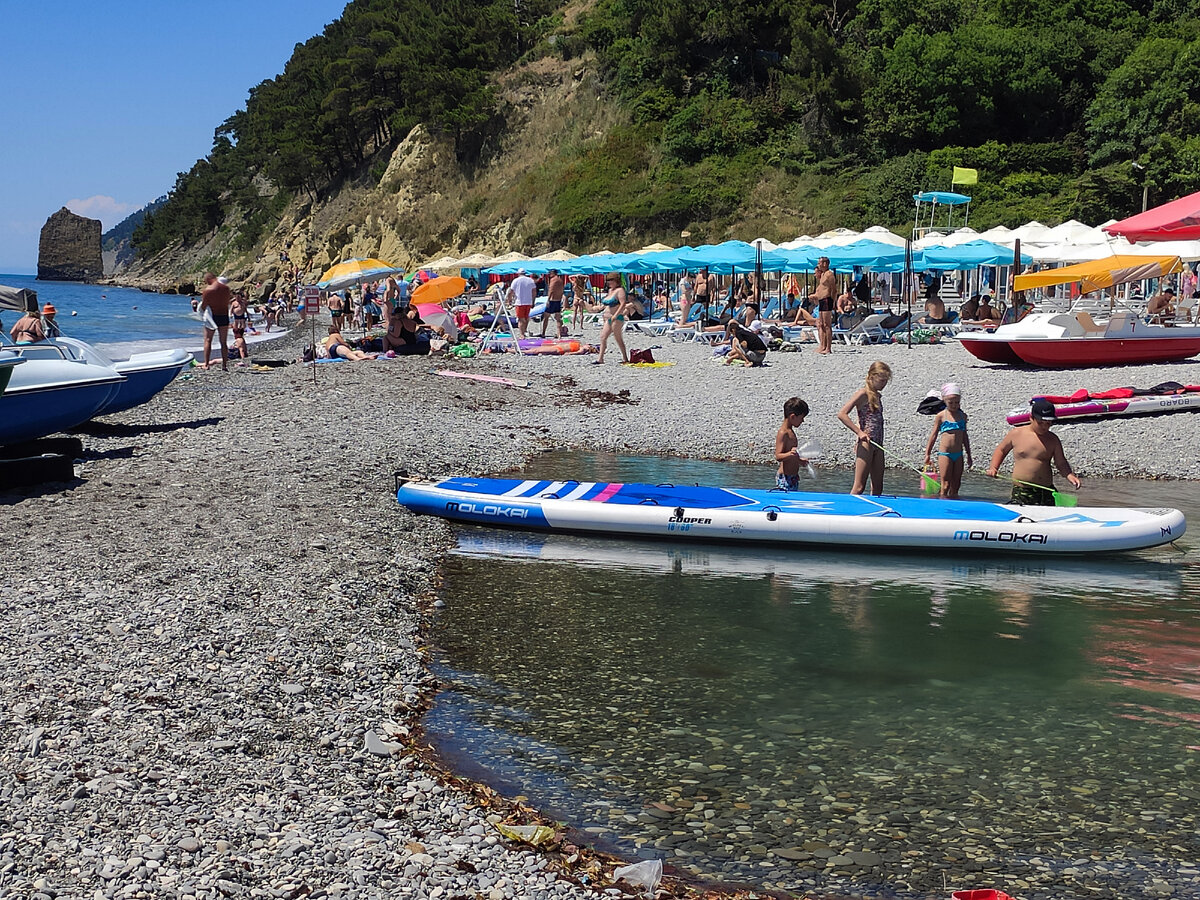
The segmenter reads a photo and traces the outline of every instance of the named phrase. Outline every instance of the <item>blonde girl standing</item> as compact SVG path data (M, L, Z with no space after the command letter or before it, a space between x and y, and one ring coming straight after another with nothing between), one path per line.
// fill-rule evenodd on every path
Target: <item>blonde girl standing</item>
M884 470L884 421L881 393L891 379L892 373L890 367L881 361L874 361L869 368L864 386L856 391L838 413L838 418L846 427L857 435L854 480L851 494L863 494L869 477L871 483L871 493L876 496L882 494ZM858 423L854 423L850 416L851 411L857 411Z

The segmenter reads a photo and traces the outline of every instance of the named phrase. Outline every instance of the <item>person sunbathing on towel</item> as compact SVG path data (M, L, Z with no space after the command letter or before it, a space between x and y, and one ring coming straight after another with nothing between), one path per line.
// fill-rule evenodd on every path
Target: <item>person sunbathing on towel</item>
M325 340L325 344L330 359L344 359L352 361L357 361L375 359L378 354L368 354L354 348L345 341L337 329L331 325L329 335Z

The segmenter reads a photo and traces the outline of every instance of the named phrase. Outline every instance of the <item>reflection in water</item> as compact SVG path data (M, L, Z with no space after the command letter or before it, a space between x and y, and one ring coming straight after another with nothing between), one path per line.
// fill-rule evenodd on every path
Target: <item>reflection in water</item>
M1182 601L1200 587L1200 578L1168 553L1097 560L920 559L912 555L771 550L543 536L466 527L447 567L447 606L438 623L444 691L427 721L431 737L451 755L470 757L491 780L631 855L655 856L705 875L787 889L922 898L950 886L1004 887L1016 895L1127 897L1154 894L1153 878L1170 885L1176 897L1198 897L1195 767L1200 754L1200 613Z

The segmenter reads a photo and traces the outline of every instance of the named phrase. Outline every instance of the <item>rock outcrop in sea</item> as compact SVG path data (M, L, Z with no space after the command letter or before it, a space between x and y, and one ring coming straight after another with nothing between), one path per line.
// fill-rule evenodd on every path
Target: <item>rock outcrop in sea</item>
M40 238L37 276L39 280L72 281L96 281L104 276L101 246L102 223L98 220L81 217L64 207L48 218L41 231Z

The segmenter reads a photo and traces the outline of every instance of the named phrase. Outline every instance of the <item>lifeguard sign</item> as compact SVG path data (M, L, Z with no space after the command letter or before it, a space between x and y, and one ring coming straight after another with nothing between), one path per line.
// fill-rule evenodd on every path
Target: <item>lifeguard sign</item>
M929 232L934 231L949 232L968 225L970 196L948 191L925 191L913 195L916 206L913 233L913 239L917 240ZM937 222L939 205L945 208L945 223ZM961 222L954 223L955 211L961 206Z

